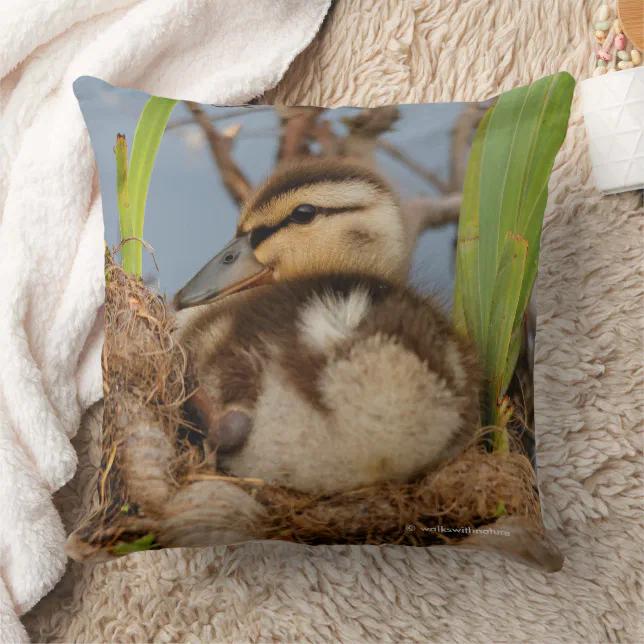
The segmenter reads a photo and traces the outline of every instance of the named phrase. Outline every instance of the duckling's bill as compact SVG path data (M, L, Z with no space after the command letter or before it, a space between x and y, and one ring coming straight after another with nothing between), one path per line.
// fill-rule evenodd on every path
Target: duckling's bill
M251 247L249 234L236 237L219 253L212 259L184 286L176 294L174 300L175 309L179 310L219 300L229 295L251 287L257 286L272 282L272 270L258 261L255 257Z

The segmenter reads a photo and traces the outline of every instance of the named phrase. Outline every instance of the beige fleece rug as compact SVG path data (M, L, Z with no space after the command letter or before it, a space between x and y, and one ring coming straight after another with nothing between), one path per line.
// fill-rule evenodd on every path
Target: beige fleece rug
M576 99L570 130L554 171L542 247L539 299L536 381L540 476L547 523L567 559L564 570L550 577L490 555L396 548L304 547L277 544L141 553L96 568L71 563L64 581L23 620L34 641L231 641L322 641L569 642L642 641L643 496L642 492L643 398L643 204L641 192L603 198L594 190L583 122ZM271 98L297 103L331 106L482 99L564 69L580 80L589 76L594 45L589 25L600 0L340 0L317 41L297 60ZM99 458L97 410L89 414L76 442L83 464L73 482L59 493L59 504L69 525L74 521Z

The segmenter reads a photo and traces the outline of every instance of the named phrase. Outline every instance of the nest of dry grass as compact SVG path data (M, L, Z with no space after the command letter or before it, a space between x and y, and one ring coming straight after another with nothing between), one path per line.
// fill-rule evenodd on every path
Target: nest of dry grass
M541 520L534 472L527 458L518 452L499 457L474 444L467 451L435 472L411 484L389 484L352 491L327 497L314 497L300 494L289 489L267 486L258 492L257 498L270 507L270 525L266 533L267 538L275 538L310 544L401 544L419 546L451 543L467 537L467 528L478 528L492 523L504 515L522 517L527 525L538 527Z
M103 447L98 481L99 509L73 534L83 542L107 550L118 541L138 538L150 530L164 500L180 485L199 450L186 450L188 431L182 418L182 406L191 391L191 376L186 353L173 339L175 324L165 299L144 283L127 275L106 248L105 263L106 292L105 303L105 339L102 356L104 398ZM142 451L149 450L149 443L168 455L154 466ZM145 461L142 469L136 459Z
M106 333L103 354L104 395L103 455L99 475L99 509L72 534L66 547L71 557L81 560L96 559L96 552L118 554L173 544L164 538L162 526L171 520L179 525L186 517L167 515L182 506L169 501L196 481L218 480L233 483L255 497L266 509L264 520L251 531L252 538L279 539L309 544L403 544L420 546L455 543L468 537L468 530L495 523L500 516L519 518L524 526L543 532L534 469L518 446L502 457L487 450L483 439L478 441L457 458L413 484L387 484L324 497L316 497L249 479L236 479L219 475L213 458L203 447L203 436L182 416L182 406L196 386L186 353L174 340L175 323L166 300L144 283L125 274L106 251ZM215 510L212 497L202 497L204 512Z

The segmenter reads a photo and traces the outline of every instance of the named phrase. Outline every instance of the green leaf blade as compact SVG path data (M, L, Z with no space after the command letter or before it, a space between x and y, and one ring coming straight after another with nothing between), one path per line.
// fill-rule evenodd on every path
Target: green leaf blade
M457 330L466 335L480 348L484 342L484 327L482 323L478 289L480 285L479 272L479 250L478 246L479 224L479 203L481 170L483 149L487 128L493 108L489 109L480 123L474 138L469 158L463 193L463 199L459 220L453 312L453 319ZM476 290L468 296L464 296L463 289L471 290L472 286Z
M566 136L575 84L574 78L566 72L562 72L535 82L533 85L547 87L548 91L543 93L543 108L539 120L535 124L535 131L534 142L528 162L528 175L540 178L525 186L521 203L520 226L525 229L527 222L524 217L531 209L531 205L543 189L543 185L547 184L555 158ZM548 83L551 78L552 82Z
M500 260L504 235L509 231L527 239L529 252L526 263L526 272L518 315L520 317L528 302L537 272L543 216L547 200L547 186L556 155L566 135L575 80L567 73L560 73L539 80L529 86L510 91L500 97L489 125L484 148L480 204L481 249L480 264L483 314L484 320L490 311L487 307L491 293L492 278Z
M548 196L548 185L555 158L566 136L575 82L568 73L559 73L502 95L477 133L468 165L460 220L454 298L454 320L457 328L466 334L477 346L486 382L484 418L491 424L502 423L510 411L502 400L515 368L521 346L523 321L537 275L541 233Z
M117 134L116 145L114 149L116 160L117 208L118 208L121 240L123 240L133 236L128 176L128 155L127 144L125 136L121 134ZM136 269L136 249L133 242L126 242L122 248L122 258L124 270L128 273L133 273Z
M500 388L500 395L505 395L514 372L521 347L522 341L522 335L523 325L516 325L515 325L508 350L508 354ZM521 301L519 298L519 306L521 305Z
M479 242L478 238L458 240L457 252L458 264L460 268L456 276L460 300L462 304L461 310L457 311L459 317L455 319L456 328L472 341L479 350L484 346L484 330L480 323L480 310L478 280L478 268Z
M521 313L526 310L537 276L540 247L540 241L548 195L548 184L556 156L564 141L566 136L575 84L574 79L566 72L553 75L553 80L543 98L543 108L535 127L534 143L527 161L526 177L523 188L519 211L517 232L527 239L529 244L524 283L521 295ZM547 78L537 82L533 85L544 84Z
M479 269L481 284L481 303L483 324L486 326L489 319L492 295L502 249L507 231L514 230L518 196L515 190L511 189L520 181L521 168L512 163L514 149L521 137L521 121L529 92L529 87L521 87L501 95L492 113L484 144L480 184L480 207L479 211L480 243Z
M150 533L145 535L134 541L128 543L124 542L118 543L112 547L111 552L113 554L128 554L136 552L159 548L161 545L156 542L154 533Z
M505 238L497 278L495 282L491 304L485 359L486 369L490 386L488 400L490 407L495 407L501 404L502 389L509 357L516 316L519 303L528 248L527 241L520 236L508 232Z
M142 238L146 200L152 173L157 154L170 114L178 101L154 96L147 101L140 118L135 133L130 161L129 185L132 217L132 229L134 237ZM140 277L142 268L142 255L140 242L134 242L138 250L135 274Z

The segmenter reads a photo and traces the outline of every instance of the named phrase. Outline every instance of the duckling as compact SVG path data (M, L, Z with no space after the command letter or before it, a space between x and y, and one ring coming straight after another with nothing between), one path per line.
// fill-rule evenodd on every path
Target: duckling
M188 349L200 386L190 402L217 457L217 468L233 476L261 478L266 482L313 494L329 494L386 482L408 482L459 453L471 439L479 422L479 376L474 352L430 298L422 297L406 285L411 256L400 206L394 191L377 172L353 162L328 159L299 162L280 168L244 203L235 238L191 279L174 297L180 325L177 338Z

